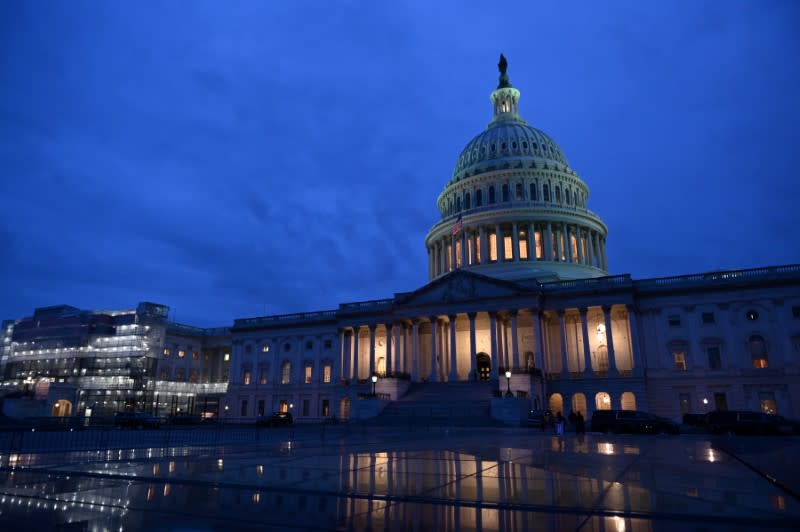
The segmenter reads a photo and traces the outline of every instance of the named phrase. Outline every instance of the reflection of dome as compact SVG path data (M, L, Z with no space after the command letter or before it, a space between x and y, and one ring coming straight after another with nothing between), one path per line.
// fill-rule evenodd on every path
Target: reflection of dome
M459 155L451 178L436 202L442 217L425 238L429 256L429 278L433 279L461 268L508 280L550 280L606 276L605 243L607 229L600 218L586 208L589 188L570 167L560 147L544 132L529 125L518 113L520 92L511 85L505 70L507 64L501 55L499 86L492 92L493 118L487 128L472 139Z

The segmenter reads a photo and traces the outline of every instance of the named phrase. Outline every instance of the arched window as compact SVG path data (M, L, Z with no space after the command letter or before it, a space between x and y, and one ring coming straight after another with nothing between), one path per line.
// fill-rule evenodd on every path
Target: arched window
M768 358L766 342L762 336L758 335L751 335L748 342L752 360L753 367L761 369L768 367Z
M547 202L551 201L550 200L549 187L547 184L544 184L542 188L543 188L543 200Z
M530 197L531 201L538 201L536 183L530 183Z
M555 393L550 396L549 403L549 408L554 416L559 412L563 414L563 399L562 395L558 393Z
M461 207L461 198L459 195L456 200L456 212L460 212L462 210Z
M478 207L482 206L482 189L478 189L476 192L476 207Z
M509 200L509 188L508 184L503 184L502 187L502 201L504 202L508 202Z
M281 367L281 384L289 384L291 381L291 364L289 361L285 361Z
M588 413L587 407L586 396L582 393L577 393L572 396L572 411L576 414L581 413L586 418Z
M624 392L621 397L621 405L623 410L636 410L636 399L634 393L630 392Z
M495 190L493 185L490 185L488 189L488 203L491 204L495 203Z
M524 199L523 194L523 186L521 183L517 183L516 185L515 183L515 201L521 201Z
M612 408L611 403L611 399L609 394L605 392L600 392L596 394L595 401L595 406L596 410L609 410Z
M555 189L555 199L556 203L561 203L561 191L559 186L556 186Z
M571 190L567 189L565 191L565 200L567 205L570 205L571 203L571 198L570 191Z
M471 207L471 197L469 192L468 191L465 195L464 208L466 209L470 209Z

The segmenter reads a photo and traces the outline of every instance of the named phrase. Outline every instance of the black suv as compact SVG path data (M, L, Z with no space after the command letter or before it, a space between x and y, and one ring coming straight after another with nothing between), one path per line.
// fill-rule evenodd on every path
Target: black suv
M527 422L527 427L533 427L543 429L553 426L554 419L550 410L531 410L528 415Z
M716 434L749 434L754 435L787 434L798 433L800 429L797 423L777 415L771 415L755 411L720 411L716 410L707 414L705 419L707 431Z
M256 421L257 426L277 427L282 426L291 426L293 422L292 414L288 412L276 412L269 415L260 416Z
M679 425L671 420L645 412L630 410L597 410L593 413L589 429L594 432L617 433L660 434L676 434L680 432Z

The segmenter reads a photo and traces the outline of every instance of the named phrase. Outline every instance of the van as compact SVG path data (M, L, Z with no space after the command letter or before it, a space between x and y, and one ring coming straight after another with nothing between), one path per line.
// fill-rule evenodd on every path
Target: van
M617 433L662 434L678 434L680 430L678 424L668 419L645 412L630 410L596 410L591 417L590 430L594 432Z

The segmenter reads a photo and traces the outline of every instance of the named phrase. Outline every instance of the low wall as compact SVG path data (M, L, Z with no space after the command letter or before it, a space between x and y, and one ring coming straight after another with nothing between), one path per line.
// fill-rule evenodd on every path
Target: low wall
M506 397L494 398L491 401L491 417L509 426L527 426L527 417L531 407L531 402L529 398Z

